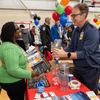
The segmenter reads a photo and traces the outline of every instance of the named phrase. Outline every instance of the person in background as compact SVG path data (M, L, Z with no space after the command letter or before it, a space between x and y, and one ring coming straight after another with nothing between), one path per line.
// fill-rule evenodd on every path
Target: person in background
M16 40L16 42L25 52L26 50L25 44L22 38L20 38Z
M66 29L66 25L63 26L63 27L62 40L62 46L63 48L67 46L67 41L68 39Z
M34 45L35 40L34 35L36 35L35 29L37 28L35 27L34 25L30 31L31 36L31 40L30 45L31 45L35 46Z
M71 39L72 33L74 29L74 25L73 24L69 26L67 35L69 42Z
M87 14L88 16L89 9L88 5L85 3L79 3L73 7L71 15L71 19L76 27L76 29L74 29L69 46L65 49L58 49L54 48L53 55L53 57L57 58L61 57L65 57L73 59L74 63L74 68L73 73L76 78L86 86L92 91L94 91L97 95L98 93L98 87L97 89L98 83L100 72L100 57L99 40L99 33L97 29L94 25L91 24L87 21L86 20Z
M22 40L23 38L25 45L27 51L28 48L28 44L30 44L31 40L31 36L29 31L27 30L23 24L20 25L20 27L22 36Z
M46 18L45 19L45 23L41 26L40 30L40 34L42 45L44 46L44 50L46 47L50 53L51 51L51 42L52 38L51 40L50 26L49 27L50 23L50 20L52 20L48 17Z
M62 26L60 24L59 20L57 21L55 21L55 25L52 26L50 31L51 35L52 41L54 44L54 40L57 39L61 39L62 37L61 31L63 30Z
M33 78L38 76L37 72L31 71L27 71L27 56L25 56L23 51L22 48L17 45L16 40L17 39L21 38L21 32L17 24L14 24L14 22L8 22L4 24L1 31L1 37L2 43L0 49L0 57L2 64L0 68L0 85L2 89L6 90L8 95L10 99L11 100L24 100L24 95L26 90L26 86L25 79L26 78L30 79L31 77Z

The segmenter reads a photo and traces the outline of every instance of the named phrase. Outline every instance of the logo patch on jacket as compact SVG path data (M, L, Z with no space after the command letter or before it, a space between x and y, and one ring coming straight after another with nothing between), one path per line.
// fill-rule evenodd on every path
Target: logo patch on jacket
M82 40L83 39L84 31L82 31L80 35L79 41L80 40Z
M45 31L45 29L47 28L43 27L43 31Z

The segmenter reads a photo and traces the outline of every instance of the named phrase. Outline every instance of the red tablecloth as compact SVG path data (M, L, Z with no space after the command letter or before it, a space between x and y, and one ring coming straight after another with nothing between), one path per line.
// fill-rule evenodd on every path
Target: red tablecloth
M57 96L60 96L69 94L74 93L80 91L84 92L84 93L88 91L90 91L86 86L81 83L80 89L76 90L71 90L69 86L69 90L66 92L64 92L60 91L60 86L54 86L52 83L52 73L46 73L46 75L51 86L50 87L46 87L45 86L44 91L48 93L48 94L50 97L49 92L53 91ZM28 80L26 80L26 85L27 85L26 89L27 87L26 96L26 100L33 100L35 96L36 92L37 94L37 89L29 89L28 86ZM75 79L75 78L74 77L74 79ZM42 95L41 96L42 98Z

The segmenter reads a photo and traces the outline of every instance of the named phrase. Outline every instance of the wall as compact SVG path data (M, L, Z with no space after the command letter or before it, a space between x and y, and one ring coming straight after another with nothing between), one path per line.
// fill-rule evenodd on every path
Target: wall
M30 18L30 16L28 12L22 11L24 12L12 11L0 11L0 31L4 23L9 22L7 21L11 21L20 22L20 21L29 22ZM45 19L45 17L50 17L51 19L51 25L50 25L51 27L54 23L54 20L52 18L52 13L54 12L50 12L42 11L44 12L40 11L42 12L33 12L35 13L39 16L41 17L40 24L43 24ZM87 19L90 19L90 23L91 23L97 27L97 28L100 27L100 25L96 25L93 21L94 17L94 13L89 13ZM69 22L71 19L69 15L69 17ZM34 24L35 23L31 24L34 25Z
M6 22L10 21L21 22L19 21L29 22L30 18L30 17L29 13L25 12L11 11L0 11L0 31L4 23L6 23ZM52 13L54 12L36 12L34 13L41 17L40 24L43 24L44 23L45 17L50 17L51 19L51 25L50 25L51 27L54 23L54 20L52 18ZM34 23L33 22L33 24L34 24Z

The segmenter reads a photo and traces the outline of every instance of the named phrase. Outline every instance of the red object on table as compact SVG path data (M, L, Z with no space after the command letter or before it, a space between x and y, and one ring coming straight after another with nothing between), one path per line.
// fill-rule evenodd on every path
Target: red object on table
M67 92L64 92L60 91L60 86L58 85L54 86L56 85L53 85L52 80L52 73L46 73L46 76L51 86L50 87L46 87L44 88L44 92L47 92L50 97L49 92L53 91L57 96L61 96L66 95L80 91L85 92L83 93L90 91L90 89L88 89L85 85L81 83L80 89L76 90L71 90L69 86L69 88ZM28 78L26 81L26 87L27 85L26 90L27 88L26 93L26 100L33 100L35 96L35 94L38 92L36 87L36 89L29 89L28 86ZM75 77L72 79L76 79L77 80ZM42 95L41 96L42 98Z

